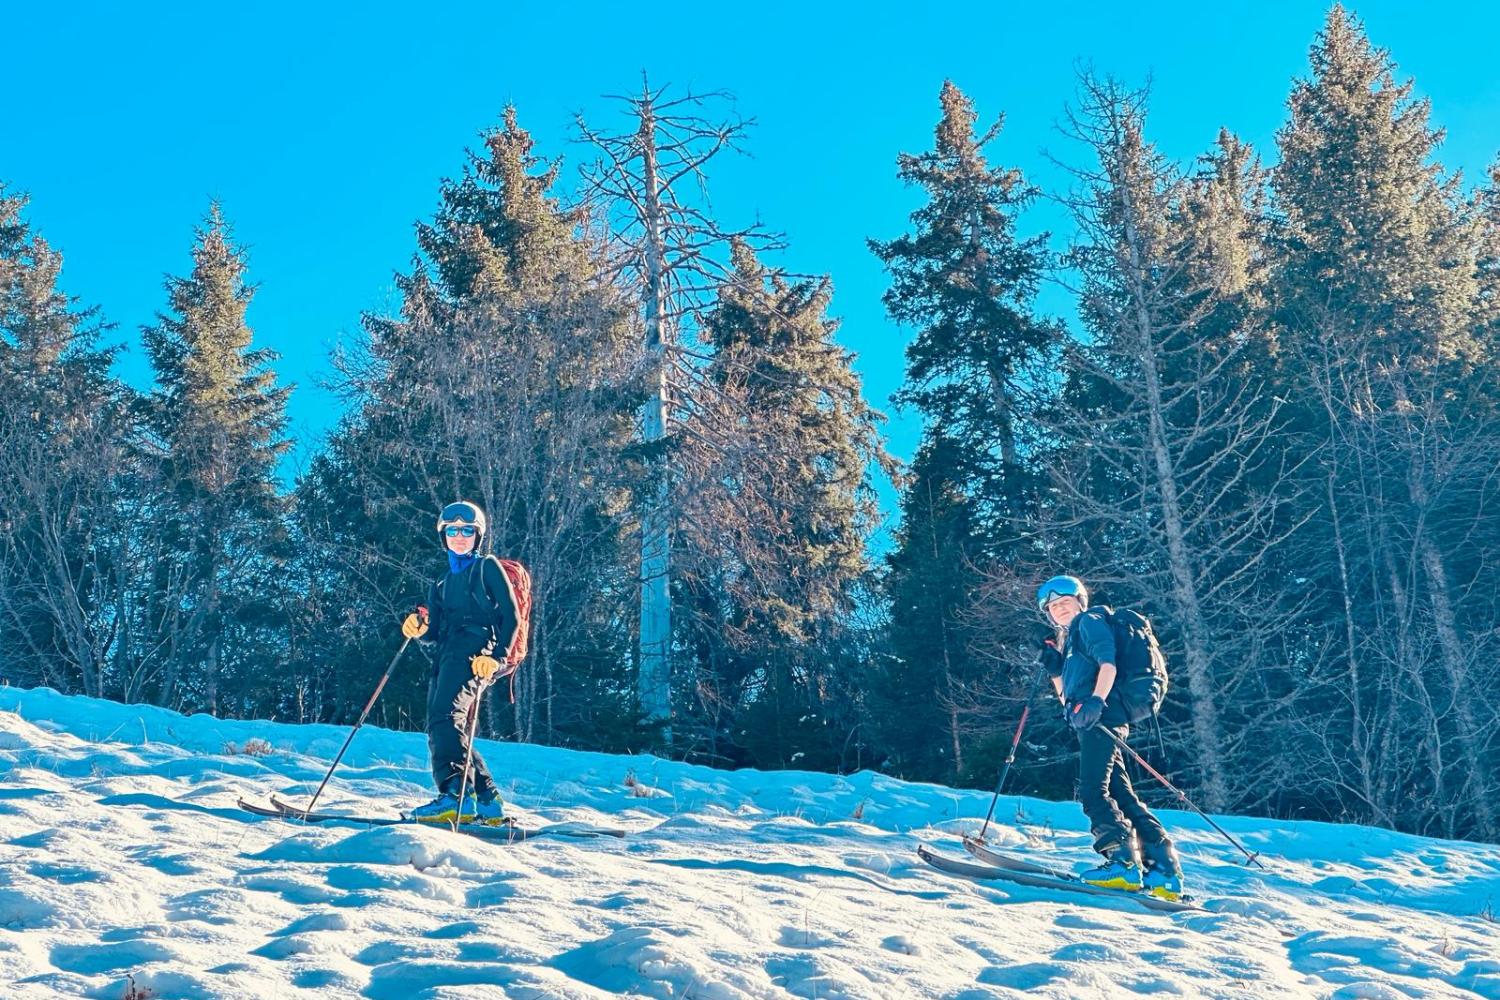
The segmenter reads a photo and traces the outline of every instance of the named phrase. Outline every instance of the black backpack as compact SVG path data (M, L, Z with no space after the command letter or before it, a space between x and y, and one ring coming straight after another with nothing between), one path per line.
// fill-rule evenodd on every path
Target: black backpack
M1113 631L1116 645L1117 689L1121 706L1130 722L1138 722L1158 712L1165 698L1168 688L1168 674L1165 660L1149 619L1130 609L1116 610L1101 606Z

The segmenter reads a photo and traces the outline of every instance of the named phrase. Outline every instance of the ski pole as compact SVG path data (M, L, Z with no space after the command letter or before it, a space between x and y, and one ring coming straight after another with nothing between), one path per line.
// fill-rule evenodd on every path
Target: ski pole
M1028 695L1011 745L998 779L995 792L983 825L977 839L982 843L994 813L998 799L1016 755L1019 743L1029 716L1029 711L1046 671L1044 667L1038 670Z
M351 743L355 735L364 723L397 664L412 640L407 637L389 664L366 704L359 718L308 805L303 811L304 816L311 813L318 799Z
M1258 852L1250 852L1231 835L1192 802L1189 797L1153 767L1123 739L1106 726L1101 728L1118 746L1128 753L1148 772L1207 822L1221 835L1246 856L1249 862L1265 869L1265 865L1258 860Z
M455 832L462 821L462 812L472 763L474 741L477 735L477 724L480 702L489 682L482 679L477 688L466 717L466 752L457 805L452 826Z

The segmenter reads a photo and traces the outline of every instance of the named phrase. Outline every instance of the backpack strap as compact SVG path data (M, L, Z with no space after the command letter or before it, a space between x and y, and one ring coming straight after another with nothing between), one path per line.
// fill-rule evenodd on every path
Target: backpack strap
M520 604L509 576L500 558L492 553L485 556L479 568L480 586L485 597L492 603L497 603L484 581L485 564L493 564L505 585L507 596L511 604L516 629L521 629ZM506 662L511 668L508 675L509 681L509 702L515 705L515 678L518 664L510 664L511 647L515 644L513 634L504 651Z
M484 581L485 564L495 559L494 555L486 555L478 560L475 567L479 594L490 601L493 600ZM475 596L475 581L471 580L468 585L471 598ZM476 600L476 604L481 603Z

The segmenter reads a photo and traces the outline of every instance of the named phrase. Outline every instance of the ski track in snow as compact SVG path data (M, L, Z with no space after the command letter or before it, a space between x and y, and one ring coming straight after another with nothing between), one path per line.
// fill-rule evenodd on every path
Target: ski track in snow
M1265 858L1271 871L1251 870L1194 814L1163 811L1208 913L1160 914L1120 901L951 877L922 865L913 850L920 841L961 856L957 833L977 828L990 796L862 773L846 777L804 772L728 772L658 760L497 743L482 746L513 811L529 822L575 820L629 828L630 838L497 845L431 828L303 826L242 813L236 798L306 800L348 730L231 720L0 687L0 980L5 998L124 998L128 981L157 998L671 998L675 1000L1094 997L1158 994L1183 997L1500 998L1500 847L1426 839L1364 827L1226 817L1222 824ZM358 736L322 804L389 812L429 796L425 737L365 727ZM1071 864L1088 859L1086 825L1077 804L1004 797L989 841L1025 852L1032 845ZM257 737L275 748L263 758L225 752ZM631 772L652 795L626 787Z

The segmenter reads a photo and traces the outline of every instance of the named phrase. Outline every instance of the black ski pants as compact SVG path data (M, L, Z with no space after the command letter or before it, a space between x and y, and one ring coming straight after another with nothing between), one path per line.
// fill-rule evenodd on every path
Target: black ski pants
M1143 852L1147 861L1176 869L1176 851L1162 824L1139 799L1133 789L1120 749L1108 734L1112 732L1123 740L1128 737L1130 727L1123 725L1109 727L1102 723L1091 729L1077 732L1080 748L1079 796L1084 812L1090 821L1095 850L1106 857L1114 856L1140 864ZM1134 836L1139 835L1139 851Z
M480 683L472 674L470 659L483 646L477 643L445 642L439 646L436 667L431 676L427 704L427 727L432 773L439 792L457 795L462 781L464 764L469 748L467 737L470 726L470 712L478 713L477 697ZM498 790L484 761L476 750L472 756L471 772L468 785L481 800L496 797Z

